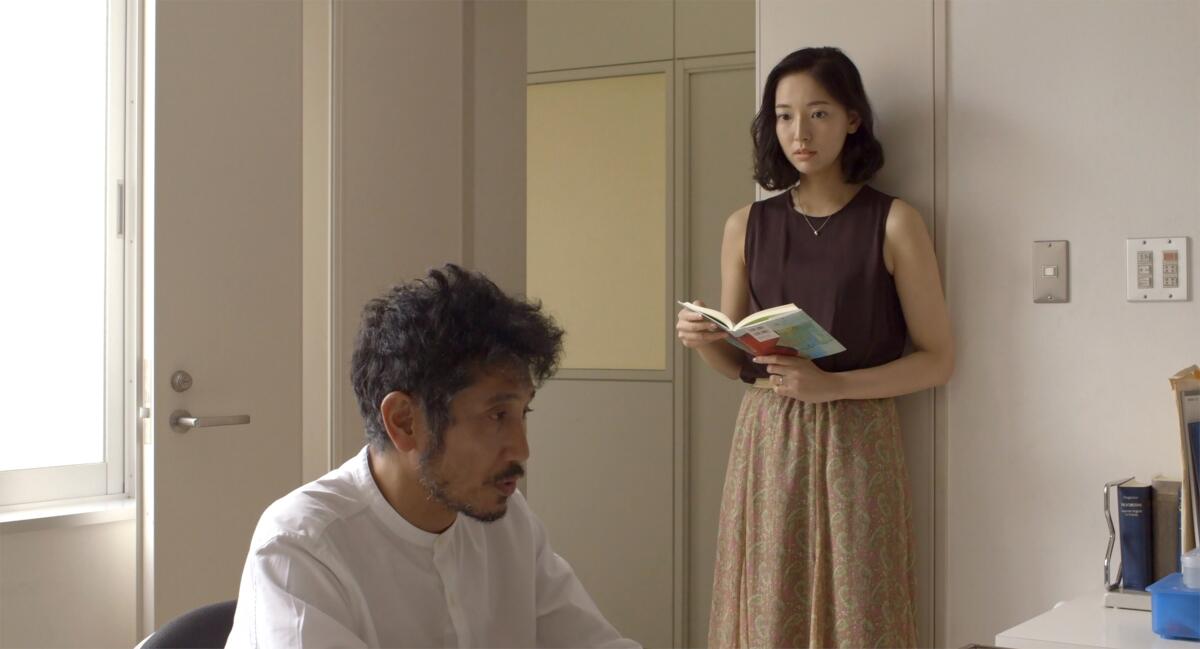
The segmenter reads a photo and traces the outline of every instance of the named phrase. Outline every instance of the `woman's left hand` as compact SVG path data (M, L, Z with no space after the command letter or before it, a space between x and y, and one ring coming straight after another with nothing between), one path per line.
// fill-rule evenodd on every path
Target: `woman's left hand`
M776 394L811 403L821 403L840 399L840 382L836 373L825 372L816 366L811 360L795 356L772 355L755 357L754 362L766 366L772 388Z

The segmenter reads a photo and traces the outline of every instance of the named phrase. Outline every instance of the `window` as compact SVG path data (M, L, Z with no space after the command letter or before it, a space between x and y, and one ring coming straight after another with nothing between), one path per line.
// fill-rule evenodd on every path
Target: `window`
M604 69L604 73L618 76L591 77L587 71L536 74L527 89L527 292L541 301L567 332L560 379L571 376L570 371L623 370L654 374L665 380L674 318L668 276L668 234L669 220L667 151L668 76L657 63Z
M122 493L126 490L126 432L127 374L126 287L129 283L124 228L124 183L126 163L126 0L61 0L54 2L0 2L0 83L5 99L0 105L0 191L3 202L0 246L0 404L0 505Z

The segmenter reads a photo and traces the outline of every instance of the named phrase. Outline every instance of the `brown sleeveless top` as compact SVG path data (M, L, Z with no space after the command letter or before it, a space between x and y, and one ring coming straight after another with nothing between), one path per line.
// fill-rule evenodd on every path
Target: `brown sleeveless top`
M750 292L751 312L794 302L844 345L846 351L814 361L824 371L839 372L882 365L902 356L908 333L894 282L882 258L886 221L893 198L866 185L840 210L829 217L809 219L820 232L817 237L792 204L790 191L752 204L748 218L744 252ZM767 375L765 368L746 359L740 377L748 383Z

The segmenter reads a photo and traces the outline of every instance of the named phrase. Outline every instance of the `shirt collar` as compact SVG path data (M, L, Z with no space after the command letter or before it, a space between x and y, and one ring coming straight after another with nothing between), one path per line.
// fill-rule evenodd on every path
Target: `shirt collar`
M438 539L459 527L457 519L448 529L441 534L430 533L415 526L408 521L395 510L382 494L370 470L368 445L363 447L356 458L352 459L355 481L373 513L383 522L386 527L404 540L423 547L433 548Z

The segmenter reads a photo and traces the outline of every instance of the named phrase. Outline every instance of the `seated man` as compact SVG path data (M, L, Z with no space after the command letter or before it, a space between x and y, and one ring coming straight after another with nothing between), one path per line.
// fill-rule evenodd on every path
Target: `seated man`
M281 498L265 511L253 536L242 577L234 624L227 647L636 647L605 620L567 563L549 547L545 530L516 487L529 454L525 420L537 386L555 372L563 333L537 306L506 295L484 276L448 265L366 304L352 360L352 381L364 422L367 444L359 454L339 468Z

